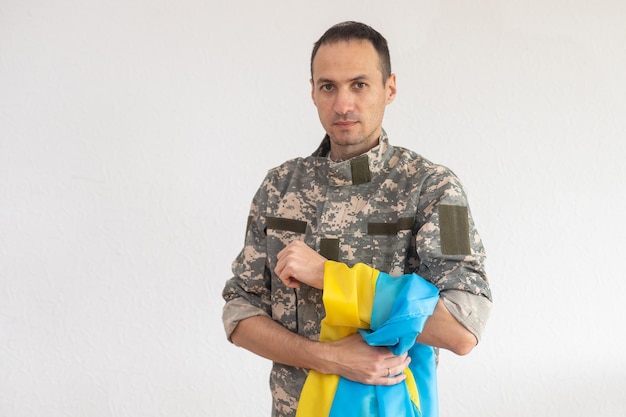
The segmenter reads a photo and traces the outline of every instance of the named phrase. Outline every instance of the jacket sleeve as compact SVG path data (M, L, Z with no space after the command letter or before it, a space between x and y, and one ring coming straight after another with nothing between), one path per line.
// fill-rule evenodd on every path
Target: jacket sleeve
M417 223L419 227L416 234L416 247L420 262L416 273L433 283L441 292L442 301L454 317L480 340L483 331L491 309L492 295L485 269L486 252L473 220L465 191L459 179L448 169L442 166L435 166L424 182L419 200Z
M263 184L254 196L250 209L246 230L244 247L232 264L233 277L227 281L222 293L222 297L226 302L223 308L222 319L227 338L231 341L231 336L238 323L247 318L257 316L271 316L271 308L270 285L271 274L266 265L266 245L265 222L264 212L267 201L267 194Z

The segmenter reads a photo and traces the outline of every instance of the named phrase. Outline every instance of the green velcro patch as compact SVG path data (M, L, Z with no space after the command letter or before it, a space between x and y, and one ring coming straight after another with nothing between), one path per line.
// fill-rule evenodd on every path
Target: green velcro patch
M447 255L471 255L469 231L469 222L468 209L464 206L441 205L438 207L439 213L439 217L441 248L442 254Z
M320 248L319 253L324 257L329 260L335 261L339 261L339 239L335 238L322 238L320 241Z
M369 161L368 156L365 154L359 156L355 158L351 161L351 167L352 181L353 185L357 185L370 182L371 180L371 173L369 167Z
M305 233L306 231L307 222L298 220L284 218L272 217L266 217L267 228L272 229L278 230L289 231L297 233Z
M367 231L368 235L393 235L397 233L402 230L411 230L415 222L414 218L410 217L400 218L397 222L391 223L380 223L372 222L368 223L367 227Z

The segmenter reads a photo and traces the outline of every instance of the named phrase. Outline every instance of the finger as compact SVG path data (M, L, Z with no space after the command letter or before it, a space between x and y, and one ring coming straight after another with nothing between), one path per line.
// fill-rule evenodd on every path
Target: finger
M390 377L385 376L378 378L375 382L376 385L394 385L399 383L405 380L407 376L404 372L400 372L402 373L395 375L388 376Z
M292 272L287 257L279 258L275 267L274 271L279 278L287 285L287 280L291 278Z
M300 284L298 280L292 277L290 271L287 270L287 266L285 260L279 260L274 270L274 271L283 284L289 288L300 288Z
M274 271L275 273L282 282L286 285L289 277L287 275L287 279L284 278L284 267L280 265L280 263L275 267Z
M290 249L293 243L294 242L290 242L285 245L285 246L277 255L278 258L285 256L285 255Z
M387 373L386 377L388 378L396 376L404 372L404 371L409 365L411 361L411 357L407 357L403 362L396 366L394 366L387 368Z
M407 353L402 354L397 356L392 354L389 350L390 355L384 359L384 366L387 367L392 367L399 366L407 361L407 365L408 364L407 360L410 361L410 358Z
M293 269L289 267L293 264L293 256L290 256L290 252L289 248L289 244L288 246L281 250L277 255L277 261L276 266L274 270L278 276L283 276L288 268Z
M289 288L300 288L300 282L295 278L291 276L287 273L280 273L282 274L277 274L279 278L284 285Z
M300 282L297 280L293 278L288 278L286 283L284 284L289 288L300 288Z

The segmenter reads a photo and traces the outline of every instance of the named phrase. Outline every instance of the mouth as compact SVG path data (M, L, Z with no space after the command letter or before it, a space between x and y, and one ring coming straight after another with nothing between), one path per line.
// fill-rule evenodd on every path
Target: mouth
M334 125L341 128L345 128L353 126L359 122L356 121L338 121L334 122Z

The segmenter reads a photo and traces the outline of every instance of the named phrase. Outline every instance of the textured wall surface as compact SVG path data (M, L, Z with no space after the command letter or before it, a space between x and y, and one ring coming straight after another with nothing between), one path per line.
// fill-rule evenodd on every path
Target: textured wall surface
M311 45L328 26L342 20L363 20L381 31L390 41L393 69L398 75L399 96L387 111L385 126L394 144L406 146L453 169L465 182L476 221L490 256L488 267L496 304L483 342L466 358L444 353L439 368L442 417L588 416L615 417L626 415L626 358L623 334L625 199L626 77L626 3L620 0L472 1L269 1L157 0L70 1L0 0L0 417L269 416L268 362L226 343L221 325L221 289L241 245L249 203L266 170L288 158L312 153L323 134L310 98L308 64Z

